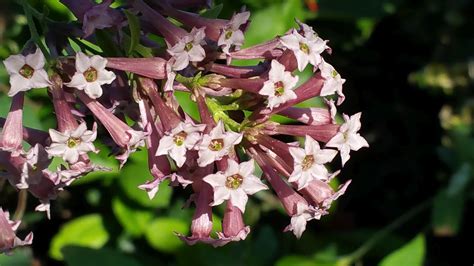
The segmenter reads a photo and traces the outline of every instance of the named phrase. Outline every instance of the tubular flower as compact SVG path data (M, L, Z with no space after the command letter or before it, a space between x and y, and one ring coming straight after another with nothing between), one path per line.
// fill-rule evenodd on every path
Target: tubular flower
M87 130L87 127L85 123L81 123L74 131L66 131L62 133L53 129L50 129L49 132L52 142L52 144L48 147L47 151L49 155L58 157L62 157L66 162L73 164L79 160L79 156L86 154L91 151L93 152L97 152L94 146L93 141L97 138L96 125L94 125L93 130Z
M196 145L201 138L201 133L207 125L194 125L188 122L182 122L170 132L161 138L156 154L156 156L161 155L169 155L175 162L178 167L184 166L183 165L186 160L186 152L195 148Z
M248 199L247 195L251 195L261 190L268 189L260 180L260 179L253 175L254 169L254 161L252 160L245 162L239 164L233 160L227 160L228 167L224 172L220 172L206 176L203 180L212 186L214 190L214 197L213 206L218 205L222 203L226 200L230 200L231 204L239 209L243 214L245 211L245 206Z
M230 21L222 31L221 35L219 37L218 41L218 45L222 47L223 52L226 54L230 54L230 49L233 48L236 50L240 49L244 42L244 34L242 30L241 31L241 26L247 24L248 20L250 16L250 12L241 12L243 13L238 13L233 16Z
M303 149L295 147L290 147L289 150L294 159L294 169L288 180L290 182L296 182L298 185L298 190L300 190L308 185L313 179L328 180L329 174L324 164L331 162L337 154L337 150L325 149L320 149L319 143L309 136L306 136L305 144L305 148Z
M197 161L199 166L203 167L213 162L221 159L230 152L233 147L241 142L242 138L242 134L237 133L230 131L225 131L223 122L219 121L216 127L212 129L210 133L203 136L201 141L199 145L199 157Z
M105 168L94 164L88 153L97 152L94 143L97 139L107 145L122 167L130 154L140 148L144 149L151 178L137 187L151 199L158 195L160 184L167 179L174 189L185 188L192 191L186 206L194 209L189 235L176 234L182 240L191 245L199 242L217 246L246 239L251 230L244 220L247 202L254 199L247 196L268 189L261 194L280 202L289 220L285 230L300 238L311 220L317 220L328 213L331 204L346 192L351 181L331 169L333 159L340 153L343 167L349 158L349 153L368 146L367 141L359 134L361 113L351 116L343 115L344 123L338 123L335 102L339 106L345 99L342 89L345 81L325 57L331 52L326 42L309 26L297 21L297 28L259 44L241 49L251 13L246 11L234 14L231 19L212 19L192 11L210 4L205 0L155 1L133 0L116 9L109 0L97 4L88 0L61 0L76 16L81 24L44 21L47 25L44 30L56 28L46 36L48 65L39 48L34 54L10 56L4 63L10 76L12 102L8 116L0 119L0 165L2 175L14 189L27 191L40 202L34 209L54 218L51 206L62 190L87 173ZM54 128L45 131L22 126L25 91L46 86L57 123ZM0 208L0 251L7 252L16 246L29 243L31 236L22 242L16 238L8 216ZM90 55L72 51L69 42L83 36L84 31L90 44L85 48ZM221 231L214 232L213 216L217 205L224 204ZM259 61L256 65L230 66L231 59ZM313 65L311 76L298 84L308 63ZM53 156L62 158L65 162L56 167L51 166ZM335 177L342 185L335 190L328 184ZM262 171L261 179L256 173L255 162ZM71 29L58 36L57 29ZM124 28L125 18L132 26ZM190 97L184 105L182 95ZM93 55L94 51L103 51L102 55ZM94 126L87 130L86 122ZM141 26L137 32L135 25Z
M202 46L205 42L204 41L205 35L204 28L196 29L198 28L193 28L191 32L187 35L182 38L179 42L166 51L173 57L175 61L173 64L173 70L177 71L182 70L188 66L190 62L198 62L202 61L205 57L205 51Z
M269 74L269 80L264 83L262 88L258 93L268 97L268 102L267 104L268 108L272 109L279 106L281 104L286 102L297 98L297 96L293 90L296 85L298 81L298 77L294 76L289 72L285 71L285 67L277 61L273 60L271 64L271 68Z
M356 114L351 116L345 115L344 116L345 123L339 128L339 132L332 138L328 142L326 145L328 147L332 147L337 148L340 152L341 157L343 166L349 159L350 155L349 154L351 150L356 151L363 147L369 147L369 144L367 142L358 132L361 127L360 117L361 119L361 113Z
M33 88L41 88L48 87L50 83L46 72L43 68L45 64L45 60L44 56L38 47L34 53L26 56L21 55L11 55L3 62L10 77L10 89L7 95L11 97L22 91L27 91Z
M75 64L76 68L76 72L69 83L65 83L67 86L76 88L85 92L90 98L95 99L101 97L103 93L101 85L110 84L116 77L114 73L105 69L107 64L107 60L101 56L95 55L90 58L83 53L79 51L76 55L76 59Z

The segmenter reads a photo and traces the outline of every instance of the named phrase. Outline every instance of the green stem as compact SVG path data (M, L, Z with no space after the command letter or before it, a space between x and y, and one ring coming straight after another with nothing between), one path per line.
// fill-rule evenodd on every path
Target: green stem
M353 252L351 254L344 256L344 260L348 262L348 265L354 262L359 260L366 254L381 240L394 230L402 225L421 212L428 208L432 204L433 200L432 198L427 200L414 207L407 212L400 216L395 220L384 228L379 231Z
M27 0L21 0L21 3L26 16L30 33L32 38L36 44L40 49L48 61L50 59L50 55L49 52L46 47L42 42L37 30L35 23L33 19L32 13L27 2Z

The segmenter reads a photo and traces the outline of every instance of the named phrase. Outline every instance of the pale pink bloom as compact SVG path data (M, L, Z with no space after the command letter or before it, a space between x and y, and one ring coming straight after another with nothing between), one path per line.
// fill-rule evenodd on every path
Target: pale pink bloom
M339 105L344 101L345 97L342 90L343 88L343 84L345 83L345 79L341 78L340 74L335 70L333 66L329 64L322 60L319 66L321 71L321 75L325 81L323 86L321 90L320 96L326 96L336 94L339 96L337 103Z
M305 230L307 222L314 219L319 220L322 215L326 214L325 211L310 205L306 204L303 202L298 202L296 208L296 213L291 218L291 224L286 227L284 231L293 231L294 235L298 238L300 238Z
M245 206L248 199L247 195L251 195L261 190L268 189L266 185L262 183L260 179L253 175L254 169L254 161L252 160L238 164L236 161L228 159L228 167L224 172L220 172L206 176L203 180L211 185L214 190L214 200L212 205L215 206L222 203L226 200L230 200L233 206L238 207L243 214L245 211Z
M337 154L337 150L327 149L321 149L318 142L309 136L306 136L305 145L304 149L297 147L290 147L289 150L294 159L294 169L288 180L290 182L296 182L299 190L307 186L312 181L315 179L322 180L328 180L329 174L324 164L332 161Z
M45 64L45 60L44 56L38 47L35 52L35 53L24 56L20 54L16 55L12 55L5 59L3 63L4 63L7 71L10 76L10 89L7 95L11 97L21 91L27 91L33 88L39 88L48 87L50 84L47 73L43 68Z
M230 50L233 46L235 50L239 50L243 44L245 39L244 34L241 29L240 29L242 25L246 24L250 16L250 12L249 11L234 14L230 21L222 31L221 35L219 37L218 41L218 45L222 47L223 52L226 54L230 54Z
M309 35L308 37L300 35L296 30L293 30L291 34L288 34L280 38L282 44L289 49L293 51L298 63L298 70L302 72L309 63L315 67L316 67L320 64L322 60L321 53L322 53L329 48L326 41L314 35Z
M223 122L220 120L217 125L213 128L209 134L205 134L202 139L201 143L199 145L199 157L197 161L200 167L203 167L215 161L222 159L226 155L230 153L234 146L241 142L243 135L232 131L225 131Z
M343 166L349 159L350 155L349 154L351 150L357 151L363 147L369 147L369 145L365 139L358 133L361 127L360 119L362 114L360 112L356 114L349 117L348 115L343 115L345 122L339 129L338 133L331 139L327 142L326 147L332 147L337 148L340 152L341 157Z
M259 92L259 94L263 95L268 97L268 101L267 106L271 109L277 107L281 104L286 102L297 98L297 96L294 91L293 91L298 81L298 76L294 76L289 72L285 70L285 66L281 64L276 60L272 60L271 64L271 68L269 72L269 80L264 82L263 86Z
M10 220L9 213L8 211L4 212L2 208L0 208L0 253L9 253L13 249L20 246L31 245L33 238L33 233L31 232L26 236L24 240L19 239L16 235L15 232L20 224L20 221L14 221Z
M202 61L205 57L205 51L202 46L205 42L204 43L205 33L205 27L199 29L193 28L191 32L183 38L171 48L167 50L170 55L175 59L173 66L173 70L178 71L182 70L188 66L190 62L198 62Z
M110 84L114 81L116 77L114 73L105 69L108 60L98 55L90 57L79 51L76 55L76 62L75 60L76 71L74 75L69 83L65 83L65 85L76 88L85 92L90 98L95 99L101 97L103 93L101 85Z
M177 127L176 127L170 132L161 138L157 151L155 155L157 156L162 155L168 155L175 161L177 166L182 167L186 160L186 151L194 149L197 143L201 138L202 134L201 133L207 125L195 125L191 123L187 122L180 122Z
M61 157L69 163L73 164L77 162L80 155L84 155L91 151L97 152L94 146L93 141L97 138L96 125L94 125L93 130L87 130L86 122L83 122L73 131L66 130L65 132L60 132L50 128L49 132L52 142L52 143L47 149L47 151L50 156Z

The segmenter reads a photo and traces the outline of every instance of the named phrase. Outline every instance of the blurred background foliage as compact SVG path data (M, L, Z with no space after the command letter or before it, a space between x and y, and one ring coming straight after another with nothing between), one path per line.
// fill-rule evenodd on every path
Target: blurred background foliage
M119 172L115 160L104 156L108 153L105 145L99 145L103 153L92 159L115 169L109 173L92 173L75 183L52 204L52 220L46 220L43 214L33 212L35 204L31 198L19 235L33 229L36 239L31 247L16 250L12 256L0 256L0 265L265 265L291 266L354 265L410 266L425 265L471 265L474 261L471 253L474 233L473 195L474 151L473 121L474 99L473 87L474 69L474 3L468 0L304 0L250 0L230 1L216 0L215 5L224 4L220 17L228 17L245 5L252 13L252 23L246 35L246 45L252 45L269 39L295 26L294 17L313 26L323 39L329 39L334 54L325 58L346 78L345 91L348 99L339 110L345 113L363 112L363 132L372 147L355 154L341 174L341 178L353 180L348 192L339 200L331 213L320 221L310 223L301 240L296 240L292 234L280 232L289 221L275 198L268 193L261 193L248 205L244 220L253 227L248 240L215 249L205 245L185 246L173 232L188 233L193 210L183 208L187 192L172 190L162 183L157 197L151 201L136 186L151 178L146 165L146 153L142 151L134 154L127 165ZM2 0L0 12L0 59L19 52L29 37L26 19L20 6L14 0ZM29 91L24 125L45 130L55 125L52 107L44 90ZM56 0L30 0L31 4L55 20L74 20L73 16ZM8 80L4 67L0 65L0 115L4 117L9 109L9 99L6 95ZM15 210L17 193L7 185L1 183L0 205L11 211ZM223 210L217 207L214 230L219 231Z

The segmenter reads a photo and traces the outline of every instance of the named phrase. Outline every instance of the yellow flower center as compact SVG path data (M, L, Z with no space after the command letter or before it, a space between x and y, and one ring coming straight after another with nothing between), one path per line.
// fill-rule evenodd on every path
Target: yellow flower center
M209 147L210 150L214 151L218 151L222 150L222 149L224 145L224 140L222 139L212 139L210 143L208 147Z
M34 69L30 66L27 64L26 64L19 70L19 74L24 77L28 79L30 79L33 75L34 73Z
M81 139L79 138L74 138L72 137L68 139L66 143L69 148L73 148L75 147L81 143Z
M305 43L300 42L299 44L300 50L307 54L311 53L310 52L309 46Z
M97 80L97 78L98 74L96 69L92 67L88 68L83 74L87 82L93 82Z
M285 91L283 82L280 81L274 84L275 90L275 91L274 95L277 96L282 96L284 94L284 90Z
M185 48L185 51L189 52L193 47L193 43L191 42L187 42L189 43L186 43L184 50Z
M303 170L307 170L310 169L314 162L314 156L312 155L306 155L303 160L302 163L302 168Z
M243 181L243 177L242 176L238 174L233 174L235 175L228 176L225 183L226 187L230 189L234 189L234 190L240 187Z
M179 133L174 135L173 138L174 143L178 146L182 146L184 143L187 136L187 133L183 131L179 132Z

